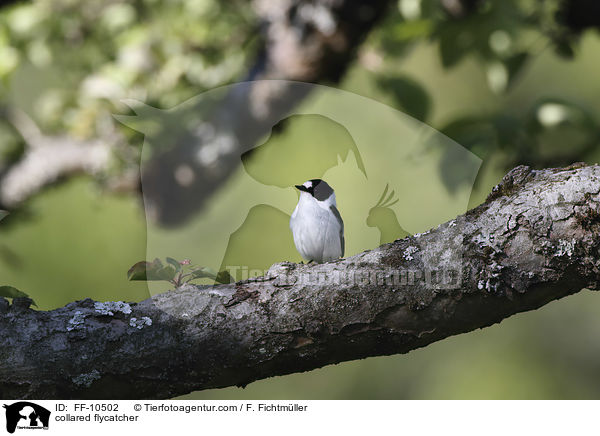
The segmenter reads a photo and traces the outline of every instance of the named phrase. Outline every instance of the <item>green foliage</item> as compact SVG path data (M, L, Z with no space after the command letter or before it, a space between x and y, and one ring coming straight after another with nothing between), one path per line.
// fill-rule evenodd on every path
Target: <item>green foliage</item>
M410 77L396 76L388 77L384 76L379 79L378 85L385 91L390 93L394 98L397 105L407 113L415 118L423 121L427 119L431 110L432 103L428 93L421 85Z
M482 158L487 158L492 152L503 152L505 167L512 167L518 164L526 164L536 167L565 166L586 156L597 150L600 143L600 125L593 115L586 108L563 99L545 98L536 102L521 116L510 113L501 113L479 116L468 116L456 119L441 128L441 132L450 137ZM441 163L442 175L443 167L445 163Z
M0 9L0 83L0 99L23 106L45 132L65 133L80 138L114 138L115 131L125 147L116 147L112 167L101 178L133 168L139 163L140 136L113 118L112 114L129 110L118 101L125 98L142 100L147 104L163 108L174 106L203 91L241 78L259 49L258 23L248 2L208 0L158 2L151 0L101 2L57 1L17 3ZM480 63L490 89L499 96L508 93L544 48L549 47L565 58L573 59L581 33L595 22L581 12L595 5L557 0L456 1L463 9L458 13L438 0L399 0L383 24L373 33L369 44L384 53L385 65L378 73L377 84L382 91L392 96L397 106L419 120L428 121L433 111L433 100L420 78L398 73L389 66L406 56L420 42L436 43L441 64L450 71L470 57ZM0 119L0 168L17 160L24 151L22 139L6 121ZM171 128L164 128L166 134L148 148L169 146ZM533 147L525 153L534 156L538 151L535 137L518 143ZM193 114L192 119L173 121L192 126L198 125L200 114ZM478 111L465 117L483 115ZM492 113L486 123L494 123ZM490 154L481 149L478 154Z
M407 75L397 73L393 65L420 42L432 42L437 45L439 61L445 70L452 70L468 58L475 59L484 73L488 87L497 96L507 95L544 49L549 47L566 60L576 56L576 46L584 29L600 25L597 19L586 17L584 12L597 10L595 2L577 2L554 0L539 2L527 0L510 0L499 2L485 0L453 2L454 9L437 0L400 0L397 7L371 39L373 45L385 53L383 66L378 69L378 84L381 90L392 96L397 106L417 119L426 120L434 106L426 88ZM502 109L488 113L476 109L449 120L438 127L440 131L484 159L499 151L503 152L503 166L507 169L519 163L540 167L565 165L592 155L600 143L598 122L587 109L577 102L554 97L549 89L549 95L524 110ZM452 156L445 156L440 163L440 174L451 190L461 183L461 162L452 162Z
M197 279L207 278L218 283L229 283L233 280L227 270L216 272L209 268L193 266L189 260L178 261L168 256L165 261L169 264L165 266L160 259L156 258L152 262L142 261L135 264L128 270L127 275L129 281L166 281L178 287Z
M33 305L37 306L35 302L29 297L29 295L21 291L14 287L5 285L4 286L0 286L0 297L15 298L28 298L31 300Z
M177 273L177 270L169 266L164 266L158 258L151 262L142 261L135 264L128 270L127 276L130 281L157 281L163 280L168 281L172 281Z
M115 132L120 133L132 151L122 148L117 152L113 171L122 171L123 166L136 164L140 138L113 118L112 114L128 110L119 101L126 98L142 100L150 104L164 108L173 106L201 92L237 78L243 71L248 59L255 55L256 23L247 2L208 0L158 2L150 0L100 2L84 0L66 1L56 0L40 2L21 2L0 9L0 99L22 106L38 123L42 131L64 133L80 138L112 138ZM19 135L0 121L0 166L22 152Z

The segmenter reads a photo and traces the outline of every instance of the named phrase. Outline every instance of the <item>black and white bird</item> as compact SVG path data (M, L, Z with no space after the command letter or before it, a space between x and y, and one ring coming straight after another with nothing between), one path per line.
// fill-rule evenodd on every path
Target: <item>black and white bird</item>
M300 192L300 198L290 220L290 228L292 232L295 245L298 251L305 260L320 263L329 261L343 257L345 248L343 220L337 208L334 190L324 181L320 179L312 179L301 185L294 185Z

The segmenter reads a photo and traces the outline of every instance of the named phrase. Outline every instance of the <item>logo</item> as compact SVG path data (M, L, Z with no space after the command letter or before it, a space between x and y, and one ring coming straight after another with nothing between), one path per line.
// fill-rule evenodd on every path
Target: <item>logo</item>
M420 234L467 211L473 185L482 162L479 157L429 126L389 106L353 93L321 85L290 81L262 80L236 83L206 91L170 109L163 110L132 100L124 101L137 115L114 115L118 121L144 134L143 161L149 163L141 168L142 193L147 217L175 227L167 235L154 224L147 222L146 251L148 259L162 258L167 254L176 259L184 259L200 245L204 248L192 262L218 272L226 270L236 281L259 275L281 260L301 261L289 227L290 215L299 201L294 185L316 178L324 180L334 188L339 210L343 218L345 238L345 257L409 236ZM252 96L269 89L286 89L286 96L312 96L292 111L287 104L276 105L273 111L254 105ZM221 164L237 169L209 203L201 199L211 191L210 184L222 181ZM437 271L406 271L406 280L436 277L445 267ZM417 259L421 248L414 242L403 255L406 260ZM147 281L151 294L164 293L164 285L158 281ZM444 260L444 264L460 264L460 258Z
M48 429L50 416L51 412L45 408L34 403L22 401L9 405L2 405L6 410L6 428L9 433L14 433L16 429Z

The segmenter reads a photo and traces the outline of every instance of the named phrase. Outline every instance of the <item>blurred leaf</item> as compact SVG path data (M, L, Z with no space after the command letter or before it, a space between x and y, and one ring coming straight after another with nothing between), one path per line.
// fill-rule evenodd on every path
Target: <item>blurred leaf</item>
M209 278L218 282L219 283L225 283L223 284L231 283L233 279L232 278L228 271L224 270L217 273L209 267L203 267L192 271L192 279L205 278Z
M191 271L191 276L193 279L202 278L207 278L216 279L216 273L211 269L206 267L202 267Z
M441 133L449 137L481 158L485 158L492 150L496 148L498 141L497 133L490 119L478 117L465 117L454 120L440 129Z
M383 90L392 94L397 104L407 113L415 118L423 121L427 119L431 110L432 103L428 93L417 81L405 76L397 76L393 77L383 77L378 80L378 84Z
M130 268L127 274L128 280L133 281L153 281L164 280L169 281L173 279L177 272L175 269L169 266L164 266L158 258L151 262L142 261L135 264Z
M432 24L431 20L413 20L409 21L403 21L395 24L391 31L392 37L397 41L407 41L422 37L428 36L432 29Z
M490 89L495 93L500 94L508 91L513 84L514 84L522 69L526 64L529 57L529 54L525 52L521 52L513 55L502 61L498 60L494 61L487 66L487 78Z
M17 161L22 155L24 151L24 145L22 140L20 137L10 125L0 119L0 163L9 163ZM4 117L0 114L0 118Z
M565 38L558 38L554 40L554 49L556 54L561 57L568 60L572 60L575 56L575 52L571 41L570 41Z
M439 23L434 36L437 40L439 44L439 53L442 64L446 69L451 68L457 64L465 55L475 47L475 43L473 31L477 31L477 29L471 27L465 22L460 22L446 21Z
M456 153L451 152L447 152L443 154L438 165L441 177L448 192L454 194L461 186L465 185L471 187L473 182L471 175L471 170L473 167L473 161L470 159L465 159ZM476 159L474 155L472 159Z
M575 160L584 160L587 154L597 149L600 138L599 132L600 128L591 113L583 107L573 102L562 99L548 98L537 102L529 112L526 123L528 135L533 138L539 144L538 148L540 157L544 159L546 165L561 165L569 163Z
M23 262L19 255L15 251L8 247L4 245L0 245L0 260L8 265L12 268L17 269L23 267Z
M449 123L440 130L442 133L469 150L481 159L485 158L497 148L498 144L498 135L491 118L485 117L463 117L455 120ZM441 177L449 193L455 193L461 185L473 183L468 169L473 167L473 162L466 161L462 158L451 152L445 152L442 157L438 165ZM438 141L440 138L434 138L433 141Z
M150 266L150 263L142 261L135 264L128 270L127 275L129 281L143 280L147 280L147 275L146 273Z
M0 210L0 221L6 217L9 213L9 212L2 210Z
M454 194L460 187L465 185L472 186L473 181L471 169L480 163L480 159L484 159L498 147L498 137L492 117L465 117L454 120L439 130L444 135L435 135L429 139L427 146L433 148L438 148L442 153L438 166L444 185L450 194ZM465 156L452 152L451 148L443 147L447 142L447 136L473 153L467 160Z
M234 281L233 278L227 270L222 270L224 271L219 271L217 274L216 281L220 283L225 284L231 283Z
M384 52L389 56L399 57L404 55L410 47L411 47L421 38L427 37L433 29L434 25L433 21L429 18L422 18L406 19L397 8L392 8L383 21L375 30L371 38L375 46L379 46L379 49Z
M507 91L512 86L518 77L520 73L526 65L529 58L529 53L525 52L519 52L509 57L504 63L507 69L508 73L508 81L506 87Z
M445 68L451 68L456 64L463 58L466 53L457 43L457 35L447 35L440 38L439 41L439 47L440 57L442 64Z
M497 145L502 148L510 148L519 146L519 141L518 137L523 134L523 123L518 119L511 115L499 114L491 118L491 122L495 130L497 137Z
M534 130L538 131L563 125L571 125L582 129L594 131L598 128L593 116L588 110L575 103L564 99L552 98L546 98L537 102L532 108L528 116L528 121Z
M31 299L33 305L37 307L37 305L29 295L21 291L14 287L5 285L6 286L0 286L0 297L15 298L17 298L22 297Z
M182 269L182 265L176 260L170 257L166 257L166 261L174 267L177 272L178 272Z

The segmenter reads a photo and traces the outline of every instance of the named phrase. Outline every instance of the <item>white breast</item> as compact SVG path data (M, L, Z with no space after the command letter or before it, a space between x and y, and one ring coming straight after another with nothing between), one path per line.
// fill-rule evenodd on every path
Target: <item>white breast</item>
M335 205L335 196L328 203L327 201L319 202L308 193L302 192L298 203L290 219L290 227L292 231L295 245L297 249L303 258L308 261L312 260L320 263L336 259L342 256L340 233L340 225L337 219L329 209L331 205Z

